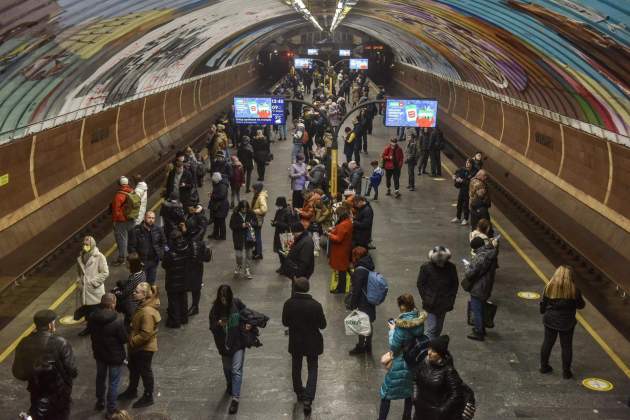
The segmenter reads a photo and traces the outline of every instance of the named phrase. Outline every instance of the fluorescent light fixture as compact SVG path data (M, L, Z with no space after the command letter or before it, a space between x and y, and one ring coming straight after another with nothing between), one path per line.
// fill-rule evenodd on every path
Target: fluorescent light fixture
M321 31L323 31L323 29L316 19L308 9L302 0L292 0L292 5L294 9L304 17L304 19L309 21L317 28Z
M358 2L360 0L339 0L337 4L336 10L331 26L330 31L333 32L350 11Z

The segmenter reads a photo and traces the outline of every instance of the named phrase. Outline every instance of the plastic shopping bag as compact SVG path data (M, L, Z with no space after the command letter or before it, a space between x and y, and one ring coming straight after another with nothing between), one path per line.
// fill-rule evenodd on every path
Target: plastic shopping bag
M365 313L361 311L357 310L353 310L344 320L345 327L345 331L346 335L356 335L369 336L371 332L371 326L369 316Z

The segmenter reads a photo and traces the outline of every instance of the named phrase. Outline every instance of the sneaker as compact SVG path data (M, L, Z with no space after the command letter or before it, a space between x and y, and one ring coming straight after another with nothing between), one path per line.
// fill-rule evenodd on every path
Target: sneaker
M397 198L399 198L401 195L400 191L398 190L397 189L394 193L394 196Z
M548 374L552 372L553 372L553 368L549 365L544 366L540 367L539 372L542 374Z
M234 276L238 276L242 274L242 268L241 266L237 266L234 271Z
M133 408L141 408L150 406L154 404L154 400L152 394L149 394L145 393L144 395L133 404L132 405Z
M461 225L464 226L468 224L468 220L465 220L465 219L461 221Z
M253 275L251 273L249 268L245 268L245 277L248 279L253 279Z
M452 223L460 223L461 221L462 220L456 217L452 219L451 222Z
M239 401L233 398L230 404L228 413L231 414L236 414L238 411Z
M412 187L408 189L411 191L416 191L415 187Z
M118 395L117 400L121 401L134 399L137 398L137 390L133 390L127 389L122 393Z

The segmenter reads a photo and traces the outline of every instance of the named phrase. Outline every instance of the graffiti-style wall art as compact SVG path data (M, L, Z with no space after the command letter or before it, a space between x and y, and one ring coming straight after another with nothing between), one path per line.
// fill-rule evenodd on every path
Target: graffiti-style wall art
M346 24L362 30L370 29L388 44L395 35L393 28L415 37L421 43L414 48L418 54L416 58L410 58L409 48L400 49L400 60L441 75L452 77L453 70L459 79L493 90L624 135L630 134L630 47L630 2L614 2L601 0L437 0L362 0L354 9ZM381 30L382 24L392 27L387 32ZM376 20L381 24L369 23Z
M122 0L29 0L10 7L0 15L0 133L93 105L97 108L118 102L134 95L181 80L189 68L210 48L250 27L275 17L294 14L290 8L275 0L145 0L141 2Z

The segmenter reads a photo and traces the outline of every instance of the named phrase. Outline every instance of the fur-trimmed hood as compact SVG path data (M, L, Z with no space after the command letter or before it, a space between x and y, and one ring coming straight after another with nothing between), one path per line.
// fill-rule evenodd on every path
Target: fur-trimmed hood
M408 329L419 327L424 324L427 317L427 313L423 311L413 310L413 311L402 313L395 321L395 326L399 328Z
M441 245L435 247L429 251L428 256L429 260L433 263L440 265L442 265L449 261L451 257L451 251L446 247Z

